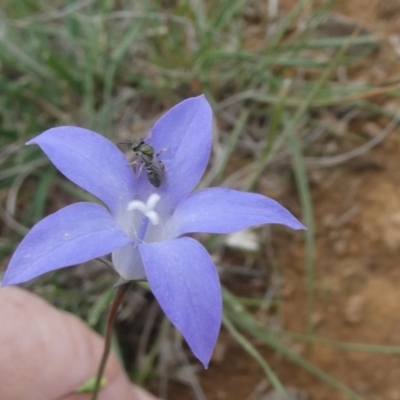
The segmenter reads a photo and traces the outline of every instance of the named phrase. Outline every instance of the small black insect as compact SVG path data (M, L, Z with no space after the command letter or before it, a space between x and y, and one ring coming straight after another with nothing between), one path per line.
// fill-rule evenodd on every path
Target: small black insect
M162 161L158 159L158 154L156 154L154 149L150 144L145 143L143 139L138 140L140 141L133 142L131 148L133 152L137 155L139 160L142 164L146 170L147 177L149 181L153 186L158 188L162 185L165 180L165 167Z

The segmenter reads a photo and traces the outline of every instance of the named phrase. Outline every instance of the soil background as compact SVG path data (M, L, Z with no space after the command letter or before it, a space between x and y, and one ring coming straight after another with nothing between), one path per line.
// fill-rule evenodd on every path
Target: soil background
M316 230L316 271L315 304L313 313L314 333L319 338L345 342L400 346L400 131L397 127L380 145L360 157L332 168L309 169ZM341 350L319 345L310 346L297 342L287 344L308 360L368 400L400 400L400 356ZM393 84L400 79L399 45L400 41L400 0L337 0L333 10L379 34L381 40L380 49L353 73L356 78L375 85ZM213 362L208 370L199 374L208 399L280 400L268 385L259 366L223 330L218 346L223 348L223 356ZM278 250L275 255L284 268L281 285L283 304L280 322L281 328L300 333L306 333L306 306L304 258L304 243L282 235L278 229L275 246ZM300 368L286 361L261 345L259 348L290 392L293 400L339 400L347 398ZM363 135L367 132L379 132L389 123L387 119L356 119L351 122L351 131ZM393 110L400 110L400 102L397 98L376 97L378 103ZM190 390L178 384L172 387L172 398L192 398ZM238 291L244 293L257 290L254 283L236 284ZM282 1L279 6L286 11L291 8L295 1Z

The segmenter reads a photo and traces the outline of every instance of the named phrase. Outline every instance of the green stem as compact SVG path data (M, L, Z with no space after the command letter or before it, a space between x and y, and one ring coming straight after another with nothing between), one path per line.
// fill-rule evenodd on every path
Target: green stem
M92 400L97 400L98 395L100 388L101 381L104 373L105 368L111 348L111 341L114 323L118 308L124 296L128 290L131 286L131 282L120 285L117 287L116 292L110 307L107 318L105 334L105 339L103 352L102 356L97 373L95 385L93 391Z

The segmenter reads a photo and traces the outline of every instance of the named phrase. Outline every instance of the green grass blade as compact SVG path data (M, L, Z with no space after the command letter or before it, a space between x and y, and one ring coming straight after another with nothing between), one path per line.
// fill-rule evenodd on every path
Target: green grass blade
M292 164L301 205L303 218L303 222L307 228L305 232L306 254L305 266L306 272L306 279L305 283L306 289L306 300L307 326L308 334L312 335L313 331L312 315L314 303L315 281L315 230L313 212L313 208L307 173L303 158L300 144L298 139L294 132L291 131L289 138L289 145L292 155Z
M225 151L223 155L222 159L218 167L215 178L216 181L219 182L223 174L236 146L240 134L241 134L250 114L249 110L245 109L246 110L242 110L236 123L232 133L226 146L225 147Z
M238 331L228 317L225 314L223 317L223 324L227 330L232 336L251 357L254 358L261 367L274 388L284 400L288 400L288 397L284 387L277 376L267 362L252 344L242 335Z
M374 345L376 344L358 343L342 342L318 338L314 336L306 335L284 330L278 332L295 340L310 344L319 345L345 350L354 351L374 353L382 354L395 355L400 355L400 346Z
M277 338L264 326L258 324L255 320L235 298L228 290L224 289L223 294L224 303L226 312L233 324L241 328L255 339L260 341L278 352L291 361L329 385L339 392L345 395L352 400L364 400L357 394L343 384L332 377L300 356L290 349Z

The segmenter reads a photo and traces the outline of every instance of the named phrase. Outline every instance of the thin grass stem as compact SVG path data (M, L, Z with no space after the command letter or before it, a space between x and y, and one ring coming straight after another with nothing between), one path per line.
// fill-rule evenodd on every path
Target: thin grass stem
M124 296L131 286L132 282L128 282L117 287L115 295L113 300L110 306L109 312L107 318L105 334L105 339L103 352L101 360L99 366L94 387L93 391L92 400L97 400L101 384L101 382L111 348L111 343L113 328L118 308L121 303Z

